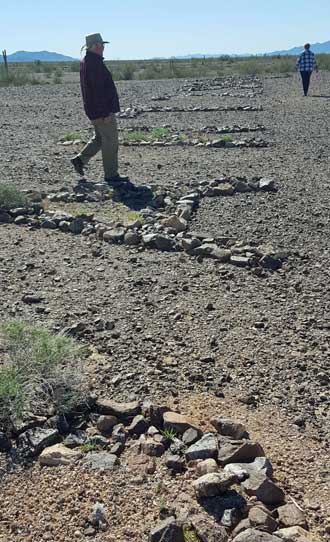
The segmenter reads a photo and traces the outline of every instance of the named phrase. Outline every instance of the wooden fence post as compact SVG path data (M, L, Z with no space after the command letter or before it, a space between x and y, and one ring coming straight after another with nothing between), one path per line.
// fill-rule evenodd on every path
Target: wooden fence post
M8 69L7 54L5 49L4 51L3 49L2 54L4 61L5 71L8 78Z

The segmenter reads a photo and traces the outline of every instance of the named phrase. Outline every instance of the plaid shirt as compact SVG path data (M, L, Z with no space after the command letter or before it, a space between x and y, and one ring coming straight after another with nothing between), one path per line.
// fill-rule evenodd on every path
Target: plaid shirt
M300 71L304 71L311 72L315 69L317 69L317 65L314 54L312 51L308 50L304 50L297 59L296 66Z

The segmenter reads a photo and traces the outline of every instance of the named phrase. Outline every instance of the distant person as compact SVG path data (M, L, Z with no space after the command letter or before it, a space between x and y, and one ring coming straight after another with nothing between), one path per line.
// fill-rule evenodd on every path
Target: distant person
M92 138L78 155L71 160L76 172L82 177L84 176L84 168L92 157L101 149L102 155L105 181L114 186L128 181L128 177L121 177L118 172L118 135L117 122L115 114L120 111L118 93L111 74L103 62L104 44L109 43L103 40L100 33L86 35L86 54L80 65L80 77L81 89L85 112L93 125L95 132Z
M300 55L297 60L296 65L297 71L300 71L301 76L303 85L304 95L307 96L309 88L311 76L314 70L318 73L318 68L315 57L314 53L310 49L310 44L308 43L304 45L304 51Z

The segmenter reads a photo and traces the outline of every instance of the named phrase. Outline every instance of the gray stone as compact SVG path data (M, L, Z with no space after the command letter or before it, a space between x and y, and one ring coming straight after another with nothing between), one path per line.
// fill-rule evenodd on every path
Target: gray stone
M161 251L168 252L166 251L171 251L175 248L175 244L174 240L167 236L159 234L156 234L154 239L153 242L156 248Z
M77 235L81 233L84 227L84 221L80 218L75 218L70 224L69 226L70 232Z
M226 492L237 480L235 475L231 475L222 473L210 473L202 476L192 483L198 498L210 497L214 497L219 496Z
M182 438L182 442L187 446L190 446L199 440L201 436L201 431L200 431L192 427L187 429L184 433Z
M233 255L231 255L230 259L230 263L238 267L246 267L250 265L250 258L245 256Z
M66 221L60 221L59 224L59 228L62 232L66 233L70 232L70 222Z
M119 463L118 457L116 455L105 452L91 452L86 455L83 461L84 465L93 470L113 470Z
M307 524L305 515L296 505L292 503L293 504L287 504L278 508L277 510L280 523L285 527L289 527L298 526L305 528Z
M227 532L225 528L214 521L211 517L206 514L201 513L192 516L189 519L198 537L201 542L228 542L228 537Z
M281 539L276 536L272 534L255 529L250 528L237 535L231 542L281 542Z
M159 524L150 532L150 536L149 538L150 542L185 542L183 530L174 517L170 517Z
M224 468L225 472L235 474L242 478L244 477L256 475L261 474L268 477L271 477L273 473L273 469L271 464L268 458L264 457L257 457L253 462L245 463L233 463L227 464Z
M121 443L122 442L117 442L109 449L110 454L113 454L119 457L123 452L125 449L125 444Z
M101 434L110 435L114 427L118 424L118 420L115 416L111 415L103 415L98 418L96 425Z
M148 456L155 457L159 457L163 455L165 451L165 446L160 442L158 442L154 439L150 437L149 436L146 440L141 443L141 449L142 453Z
M275 534L278 538L279 541L284 542L282 541L289 542L318 542L319 539L316 539L313 535L313 537L305 530L301 527L297 526L293 526L276 531Z
M202 461L201 461L197 464L196 471L199 476L203 476L207 474L220 472L217 463L214 459L207 459Z
M198 441L188 448L185 454L187 462L188 461L201 459L204 460L210 458L217 459L218 455L218 443L215 435L211 433L207 433Z
M167 468L176 473L182 473L185 469L185 462L183 458L177 455L172 455L167 458L166 463Z
M0 452L6 452L10 450L12 446L11 443L10 439L2 432L0 432Z
M141 238L139 234L135 232L129 231L125 234L124 239L124 243L127 245L132 246L136 246L140 244Z
M18 445L26 450L33 455L41 454L42 450L59 442L60 439L58 430L50 428L49 429L37 428L33 428L21 434L18 438Z
M224 436L226 436L236 440L239 440L244 438L248 438L248 434L244 425L226 418L212 418L211 423L218 433Z
M230 463L251 462L255 460L256 457L262 457L265 455L263 450L260 444L254 442L249 440L238 441L222 440L220 438L220 442L219 453L218 458L220 465L224 466Z
M240 514L238 510L235 508L231 508L225 510L222 517L221 522L222 525L230 529L233 529L238 523L240 518Z
M120 443L125 444L127 437L125 430L125 428L123 424L118 424L113 428L112 435L112 441Z
M137 415L141 413L141 407L139 403L134 401L126 403L118 403L112 400L108 399L104 399L98 398L96 402L96 406L98 411L103 414L113 415L120 419L132 418Z
M255 496L263 503L267 505L277 505L283 503L285 496L283 490L276 485L272 480L261 474L257 475L253 475L243 482L242 485L244 489L249 496Z
M165 411L163 415L164 426L173 430L179 434L183 434L187 429L192 428L198 430L193 422L186 417L180 414L169 411Z
M188 225L186 220L177 216L178 215L172 215L162 221L162 225L167 228L169 228L173 230L177 233L182 232L186 230Z
M127 428L128 432L132 434L141 435L147 432L149 425L149 424L145 418L141 415L136 415L132 421L131 425Z
M247 518L240 521L240 522L235 528L232 533L232 537L234 538L239 534L248 529L251 528L251 524L249 519Z
M13 222L13 220L12 216L8 213L4 211L0 211L0 223L5 224L9 224Z
M249 519L252 527L264 531L271 533L275 531L278 527L277 521L273 518L268 510L267 511L260 506L255 506L250 509L249 515Z
M43 295L39 294L25 294L22 299L23 302L27 304L34 304L41 303L44 299Z
M96 446L103 449L108 448L109 444L109 440L103 436L101 435L96 435L98 434L90 436L86 441L86 444L89 444L93 446Z
M124 228L117 227L119 228L112 228L105 231L103 235L103 240L109 242L118 243L123 241L124 239L125 233L126 233Z
M55 221L48 219L44 219L41 223L41 228L48 229L56 229L57 227L57 225Z
M269 254L265 254L259 261L259 264L264 268L266 269L277 270L282 267L282 263L281 259L275 257L275 256Z
M63 444L68 448L72 449L81 446L85 443L86 439L86 435L84 434L80 434L76 435L74 434L70 434L64 439Z
M263 177L265 178L260 179L259 184L259 189L263 191L274 191L275 187L275 179L273 178Z
M27 224L28 220L26 216L20 215L21 216L17 216L14 220L14 223L17 225L22 225Z
M182 249L188 252L196 248L202 244L201 241L195 238L182 238L180 242L181 244Z

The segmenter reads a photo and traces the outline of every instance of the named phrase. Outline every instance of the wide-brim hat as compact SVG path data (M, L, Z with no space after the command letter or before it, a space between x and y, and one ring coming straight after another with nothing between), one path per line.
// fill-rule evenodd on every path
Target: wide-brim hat
M85 45L87 49L91 48L93 45L100 44L106 44L110 43L108 41L104 41L100 33L95 33L93 34L87 35L85 38Z

